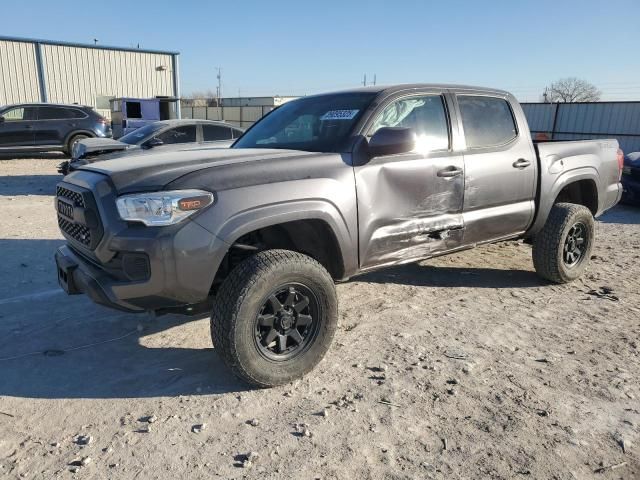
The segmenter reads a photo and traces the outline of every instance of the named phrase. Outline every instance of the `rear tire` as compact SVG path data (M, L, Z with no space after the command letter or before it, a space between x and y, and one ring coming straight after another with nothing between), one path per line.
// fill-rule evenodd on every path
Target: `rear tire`
M550 214L542 230L535 235L532 251L534 267L538 275L545 279L557 283L568 283L580 277L584 271L590 259L595 237L595 223L591 211L582 205L567 203L558 203L552 207Z
M64 152L66 154L71 157L73 146L74 144L79 141L88 138L90 138L90 136L85 134L76 134L71 137L68 142Z
M333 280L328 272L317 262L308 256L288 250L266 250L256 254L236 266L225 280L217 293L211 317L211 334L215 349L227 366L238 376L250 384L260 387L271 387L288 383L308 373L321 361L331 344L337 325L337 299Z

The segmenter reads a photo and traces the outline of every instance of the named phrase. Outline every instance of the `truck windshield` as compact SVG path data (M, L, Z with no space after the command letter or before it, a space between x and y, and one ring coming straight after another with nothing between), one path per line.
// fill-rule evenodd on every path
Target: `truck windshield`
M139 128L119 138L118 141L131 145L136 145L141 143L145 139L162 128L164 125L160 123L152 123Z
M284 104L261 120L248 131L234 144L233 148L265 148L290 149L314 152L343 152L353 127L376 96L376 92L361 92L359 93L345 93L322 95L298 99Z

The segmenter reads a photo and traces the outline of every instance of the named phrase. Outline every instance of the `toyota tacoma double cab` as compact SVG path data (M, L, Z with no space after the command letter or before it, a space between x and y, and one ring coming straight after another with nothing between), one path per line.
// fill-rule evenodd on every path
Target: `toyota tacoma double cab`
M265 387L284 384L309 372L326 354L338 323L335 283L380 268L421 260L507 239L522 239L531 244L534 269L547 281L562 283L577 279L587 266L595 240L594 218L620 201L623 156L615 139L533 143L522 108L510 93L491 89L445 85L419 84L364 88L305 97L284 104L255 123L230 149L172 152L109 160L82 166L57 184L56 208L59 226L68 242L55 253L59 283L68 294L86 293L95 303L131 312L210 314L214 349L236 374L253 385Z

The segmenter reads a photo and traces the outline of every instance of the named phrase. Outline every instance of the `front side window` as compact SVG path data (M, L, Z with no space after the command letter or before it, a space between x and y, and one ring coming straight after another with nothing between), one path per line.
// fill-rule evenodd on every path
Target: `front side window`
M369 132L371 136L381 127L400 127L411 128L416 136L416 149L423 151L445 150L449 148L449 132L446 112L442 95L429 95L427 96L415 96L403 98L393 102L386 107L377 118Z
M120 142L128 144L133 145L141 144L144 140L152 136L156 132L162 129L164 125L161 123L152 123L139 128L123 136L118 139Z
M274 110L260 120L235 143L233 148L265 148L292 149L313 152L341 152L346 151L348 140L355 126L377 94L373 92L358 92L321 95L303 98L288 102Z
M205 142L225 140L229 140L233 138L232 137L231 128L216 125L212 125L202 124L203 134L203 141Z
M178 144L196 142L196 125L189 125L187 126L182 126L174 128L168 130L163 132L157 136L164 144Z
M25 109L22 107L18 107L20 108L15 108L7 111L1 115L4 117L5 121L18 121L25 120Z
M466 96L462 95L457 97L462 119L467 148L475 148L499 145L509 142L517 136L517 129L509 103L501 98L482 96Z

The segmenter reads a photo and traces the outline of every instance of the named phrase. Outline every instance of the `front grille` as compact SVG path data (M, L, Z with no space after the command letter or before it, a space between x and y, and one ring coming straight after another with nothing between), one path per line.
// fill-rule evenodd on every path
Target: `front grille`
M64 215L58 210L57 218L59 227L64 234L70 239L90 249L94 249L97 245L102 236L103 231L96 206L92 194L89 190L74 186L67 186L63 183L56 186L56 192L57 198L62 199L69 203L73 204L74 217L72 220L63 208ZM58 208L58 202L56 202L56 208Z
M58 185L56 189L56 193L58 197L63 197L72 201L76 205L83 208L85 207L85 203L81 193L70 190Z
M91 244L91 232L89 228L83 225L77 224L69 221L65 219L60 215L58 215L58 224L61 230L63 231L79 242L89 247Z

